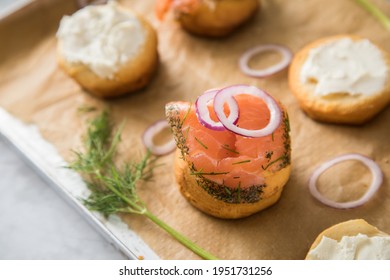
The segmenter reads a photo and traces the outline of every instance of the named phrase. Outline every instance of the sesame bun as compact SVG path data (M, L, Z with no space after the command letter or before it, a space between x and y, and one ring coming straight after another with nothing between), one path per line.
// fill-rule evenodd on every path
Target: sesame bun
M225 36L229 34L253 16L259 8L259 0L242 0L238 1L234 0L209 0L207 1L178 1L173 4L173 10L177 19L183 28L192 33L200 35L215 37Z
M339 242L344 236L355 236L359 234L363 234L369 237L376 236L387 236L389 235L381 231L375 227L371 225L362 219L354 219L334 225L320 233L313 243L309 250L309 252L317 247L320 242L324 236ZM309 259L307 254L306 259Z
M66 38L58 40L57 57L59 66L83 88L90 93L101 98L110 98L119 96L136 91L145 87L150 81L158 65L157 38L156 32L149 22L140 15L136 14L124 7L120 6L119 9L128 11L130 15L136 17L145 33L145 41L139 49L135 56L122 63L111 77L102 77L98 75L92 70L90 66L81 62L77 62L69 61L64 54L62 46Z
M268 172L264 174L266 187L264 188L260 201L254 202L228 203L214 196L201 187L195 176L190 174L190 169L187 162L183 160L179 149L177 148L174 165L175 176L181 194L194 206L205 213L219 218L230 219L234 219L246 217L262 210L276 203L280 197L284 186L288 180L291 172L291 164L276 172Z
M387 71L387 79L382 90L369 95L365 95L361 94L353 95L343 92L322 96L314 94L316 81L302 83L300 77L302 68L308 57L311 50L330 42L346 38L350 38L354 42L366 39L355 36L345 35L338 35L317 40L301 49L294 57L289 69L288 81L290 89L298 101L301 108L306 112L308 116L316 120L325 122L345 124L362 124L373 118L376 115L385 107L390 103L390 71ZM390 54L374 44L380 51L389 70L390 68Z

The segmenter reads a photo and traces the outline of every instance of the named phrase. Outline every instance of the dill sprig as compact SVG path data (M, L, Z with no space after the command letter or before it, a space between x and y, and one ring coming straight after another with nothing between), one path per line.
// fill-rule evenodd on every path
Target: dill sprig
M242 160L244 161L233 162L232 165L243 164L244 163L248 163L252 161L250 160Z
M139 162L124 163L121 168L115 164L114 159L121 136L122 126L112 134L112 126L109 120L108 113L105 111L90 122L84 142L84 151L80 152L75 152L76 158L68 167L80 173L84 178L87 185L91 191L90 196L83 201L89 209L100 212L106 216L117 213L130 213L142 215L148 218L163 229L182 244L204 259L217 259L212 255L178 232L151 213L144 202L139 197L137 191L137 186L140 181L150 179L153 173L153 169L155 160L148 151Z
M359 4L368 12L380 22L386 29L390 31L390 18L385 15L382 11L373 4L367 0L354 0Z
M194 137L195 139L201 146L207 150L208 148L202 141L201 143L201 139L200 141L197 137Z
M230 148L229 147L227 144L225 144L221 145L222 148L233 153L238 154L239 154L239 152Z
M228 172L203 172L202 170L198 171L194 171L196 170L192 171L191 171L190 175L202 175L200 176L209 175L224 175L230 173Z
M281 160L285 160L287 158L285 157L287 156L283 155L278 158L270 162L264 167L263 165L261 166L263 170L267 170L268 168L269 167L275 163Z

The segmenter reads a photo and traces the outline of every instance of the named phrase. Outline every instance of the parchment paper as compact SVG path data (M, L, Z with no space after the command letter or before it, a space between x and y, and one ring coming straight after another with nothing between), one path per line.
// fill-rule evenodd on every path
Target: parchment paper
M164 166L155 170L155 181L142 186L141 195L153 213L215 255L223 259L303 259L312 242L321 231L336 223L354 218L363 218L380 229L390 233L390 143L390 108L388 107L368 124L361 126L331 125L313 121L302 112L287 85L287 70L263 81L245 76L238 69L237 62L239 57L247 48L264 43L286 44L294 52L313 40L324 36L346 33L356 34L369 38L390 52L390 32L385 29L352 0L263 0L261 9L252 21L227 38L219 39L207 39L189 35L169 16L161 23L156 20L153 11L154 1L122 1L148 18L157 29L159 41L160 65L152 83L144 90L129 96L109 101L103 101L90 96L57 67L55 50L56 42L54 35L61 15L73 12L76 8L73 1L57 0L41 0L35 2L21 11L0 22L0 105L21 120L38 125L45 138L56 146L63 157L68 161L72 159L71 149L79 149L86 121L92 114L81 114L76 111L81 106L109 107L116 124L126 120L126 125L120 150L120 159L137 159L145 151L140 139L143 131L149 124L164 117L164 104L174 100L193 100L206 89L238 83L252 84L261 87L276 97L286 106L290 116L292 144L292 174L279 202L270 208L245 219L235 220L223 220L210 217L193 208L178 192L172 172L173 154L159 158ZM348 210L336 210L323 205L310 196L307 186L308 178L315 167L329 158L349 152L358 152L373 158L381 167L385 176L384 182L377 194L364 206ZM192 253L147 219L137 216L129 215L122 218L164 259L199 259ZM321 184L332 184L336 186L335 191L327 192L330 197L341 198L353 197L363 192L366 184L359 184L355 191L349 182L369 182L371 176L360 166L353 164L358 173L344 167L342 176L327 176L327 180L321 178ZM389 16L390 3L383 0L373 1Z

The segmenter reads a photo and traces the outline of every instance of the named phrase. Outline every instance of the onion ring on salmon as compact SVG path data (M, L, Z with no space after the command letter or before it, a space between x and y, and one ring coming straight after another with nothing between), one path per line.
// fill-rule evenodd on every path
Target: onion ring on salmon
M371 159L365 156L358 154L344 154L346 155L339 156L327 161L318 167L312 174L309 181L309 189L311 194L318 200L322 203L328 206L341 209L354 208L362 205L370 199L373 195L379 188L382 183L383 179L383 174L379 166ZM369 169L372 174L372 181L365 194L360 198L354 201L344 202L337 202L329 199L325 197L318 191L317 186L317 181L319 177L323 172L331 167L336 164L348 160L355 160L359 161L365 165Z
M232 86L226 87L218 91L214 98L214 110L219 120L223 125L228 130L237 134L248 137L261 137L269 135L273 133L279 126L282 119L282 115L281 110L279 106L275 100L269 95L263 91L258 88L253 86L243 85L236 85ZM270 119L268 124L263 128L255 130L246 129L238 126L227 117L226 116L224 110L224 104L230 99L237 95L242 95L240 94L245 94L254 96L262 99L268 108L270 113ZM231 114L233 114L234 108L230 108Z
M208 107L209 101L213 100L215 96L219 90L217 88L208 90L198 97L195 103L196 113L200 123L206 127L210 129L221 131L226 129L221 122L216 122L211 119L210 114ZM237 123L239 116L239 111L237 102L234 98L230 98L226 101L230 109L230 113L227 118L230 122Z
M154 137L165 128L169 128L170 126L168 123L168 121L164 119L165 120L161 120L157 121L148 127L145 131L142 137L143 142L147 149L149 149L152 154L157 155L164 155L173 152L176 148L176 143L174 139L173 138L169 141L161 145L156 145L153 140Z

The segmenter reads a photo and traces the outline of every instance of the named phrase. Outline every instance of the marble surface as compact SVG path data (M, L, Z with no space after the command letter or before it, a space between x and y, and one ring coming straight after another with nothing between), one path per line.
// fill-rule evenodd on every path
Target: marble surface
M39 177L14 149L10 144L0 137L0 255L0 259L127 259L124 255L118 251L108 242L74 209L69 205L56 193L54 189Z

